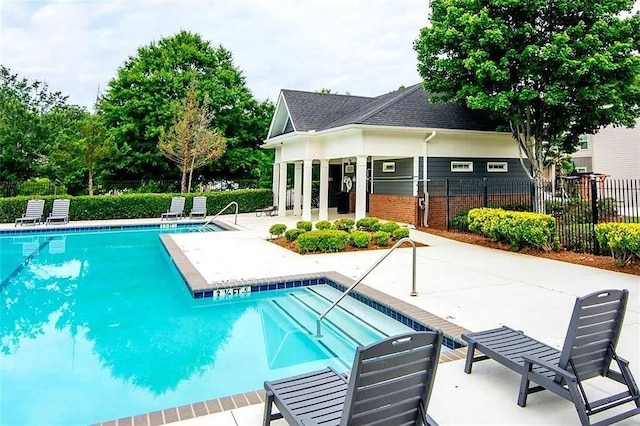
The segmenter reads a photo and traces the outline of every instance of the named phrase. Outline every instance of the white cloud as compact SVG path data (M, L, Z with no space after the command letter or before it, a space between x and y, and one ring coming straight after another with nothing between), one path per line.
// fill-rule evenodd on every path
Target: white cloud
M378 95L419 81L412 44L427 21L427 3L415 0L271 0L205 0L65 1L46 1L0 0L2 28L1 32L0 61L19 76L46 81L52 90L58 90L69 96L69 102L89 106L93 103L98 87L104 89L108 81L116 76L117 70L139 47L172 35L182 29L197 33L214 45L222 45L233 53L236 66L244 72L249 87L258 98L275 100L280 89L318 90L324 88L360 95Z

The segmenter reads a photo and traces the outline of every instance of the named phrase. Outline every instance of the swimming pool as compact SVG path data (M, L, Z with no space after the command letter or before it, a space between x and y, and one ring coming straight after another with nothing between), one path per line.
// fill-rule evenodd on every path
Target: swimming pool
M345 310L335 309L327 318L320 342L313 335L317 314L334 298L336 290L326 285L261 292L227 300L193 299L159 241L158 234L178 229L152 229L34 234L0 236L2 299L0 374L0 424L84 424L104 421L261 388L263 381L331 365L344 371L351 364L355 345L368 343L388 334L396 334L408 328L376 311L361 315L373 321L376 315L383 317L377 327L357 323ZM341 322L353 325L349 329L340 331L330 324Z

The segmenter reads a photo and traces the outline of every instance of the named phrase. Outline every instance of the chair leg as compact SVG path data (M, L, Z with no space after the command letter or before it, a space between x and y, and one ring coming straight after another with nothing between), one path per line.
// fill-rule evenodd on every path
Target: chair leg
M476 346L475 342L468 344L464 372L468 374L470 374L472 370L472 366L474 359L474 354Z
M529 374L532 370L532 363L525 360L524 365L524 370L522 375L518 399L518 406L525 407L526 405L530 382L529 378Z
M274 399L274 396L272 392L268 391L266 393L266 397L264 413L263 418L263 425L265 426L270 425L272 418L272 407Z
M572 402L573 402L582 425L591 425L587 412L587 408L584 403L576 382L567 382L567 386Z

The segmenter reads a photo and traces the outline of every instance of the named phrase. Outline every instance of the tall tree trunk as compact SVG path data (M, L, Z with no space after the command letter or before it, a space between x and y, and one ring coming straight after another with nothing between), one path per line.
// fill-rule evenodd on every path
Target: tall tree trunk
M88 174L88 188L89 196L93 196L94 195L93 188L93 178L94 172L93 167L89 167Z
M187 176L187 168L183 165L182 171L181 188L181 193L185 193L186 192Z
M195 156L193 156L191 160L190 170L189 175L189 180L188 187L190 193L191 191L192 181L192 177L194 169Z

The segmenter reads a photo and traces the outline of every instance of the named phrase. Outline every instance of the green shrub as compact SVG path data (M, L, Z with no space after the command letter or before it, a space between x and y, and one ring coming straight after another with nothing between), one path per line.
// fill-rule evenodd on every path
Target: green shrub
M494 208L499 208L508 211L510 211L531 212L531 204L529 203L517 202L511 202L513 203L508 203L492 206L494 205L490 205L487 207Z
M453 216L450 221L450 229L462 231L469 231L468 220L468 212L472 209L468 208L460 211Z
M409 228L404 227L400 227L396 229L391 233L391 235L392 239L397 241L403 238L408 238L410 234L410 232Z
M619 266L624 266L634 259L640 261L640 224L636 223L603 223L595 226L595 233L601 249L610 251L611 255Z
M376 231L373 236L373 239L377 246L385 246L389 245L390 239L390 235L388 232L380 231Z
M311 231L312 229L312 223L308 221L298 221L296 225L296 228L305 230L306 231Z
M335 230L339 230L347 232L350 232L353 228L355 224L354 220L350 218L341 218L343 219L338 219L333 222L332 229Z
M366 217L360 219L356 222L356 226L358 230L373 232L379 230L380 223L378 218L374 217Z
M289 241L293 241L297 240L299 236L306 232L307 232L307 230L298 228L294 228L285 231L284 235L288 242Z
M331 228L331 222L324 220L316 223L315 226L317 230L326 230Z
M56 184L47 178L32 178L21 183L18 188L18 195L28 196L31 195L57 195L66 194L66 188L62 185Z
M379 230L382 231L386 232L390 234L401 226L395 222L385 222L380 225Z
M120 195L79 196L75 197L55 195L50 195L39 197L21 197L0 198L0 223L11 223L23 214L29 198L39 198L45 200L45 206L44 215L47 216L51 210L53 199L58 198L70 198L70 221L85 220L99 220L122 219L157 218L168 209L173 196L185 196L185 211L187 215L193 204L193 196L207 196L207 214L212 215L217 213L231 202L236 200L240 212L253 212L258 208L262 208L272 204L273 198L272 191L267 189L243 189L241 190L200 193L178 194L169 193L165 194L154 194L150 193L140 194L135 193ZM233 206L223 214L234 214Z
M274 224L269 228L269 232L271 236L281 236L286 231L287 227L285 224Z
M350 243L353 247L364 248L368 247L370 243L371 239L371 234L366 231L357 230L350 233L349 237Z
M547 251L558 248L558 238L555 220L552 216L534 213L506 211L501 209L480 208L470 210L468 216L470 230L489 237L496 241L500 241L508 243L514 251L521 247L527 245Z
M315 231L306 232L298 237L297 243L299 252L335 252L344 250L349 239L349 235L347 232L339 230L317 230Z

